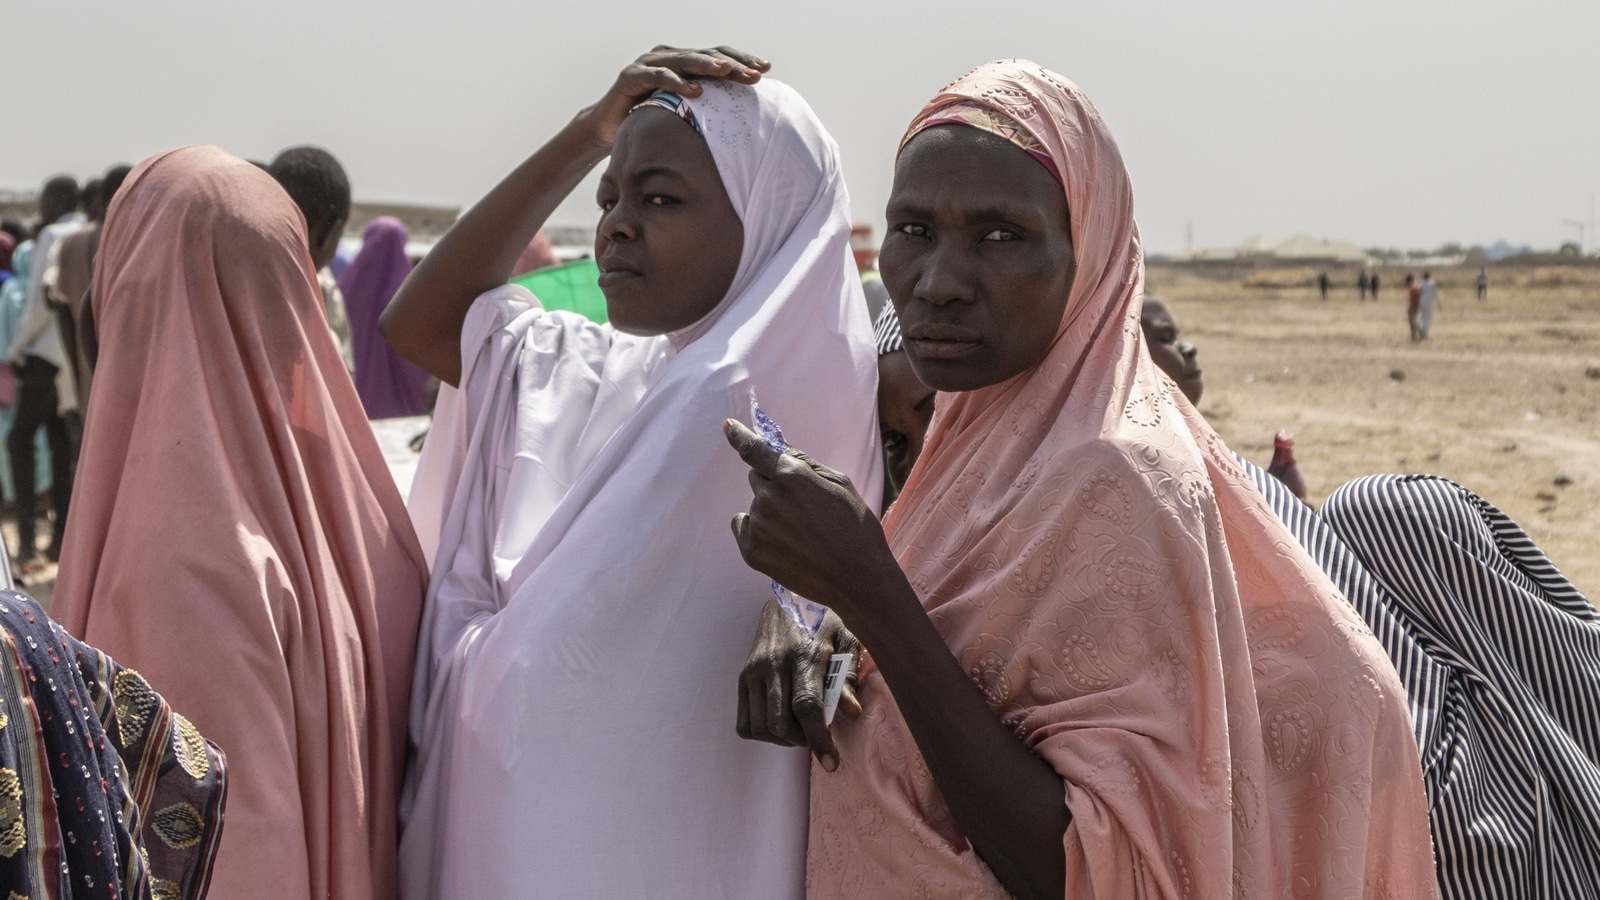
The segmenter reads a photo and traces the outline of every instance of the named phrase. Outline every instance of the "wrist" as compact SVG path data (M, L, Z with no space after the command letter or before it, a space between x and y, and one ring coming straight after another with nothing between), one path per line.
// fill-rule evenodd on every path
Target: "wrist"
M926 614L914 590L896 561L890 556L887 564L878 566L855 581L848 591L853 601L842 605L846 611L841 618L847 628L875 655L904 639L909 630L926 620Z
M612 142L607 139L600 124L599 112L595 106L589 106L579 111L561 132L561 137L580 157L585 163L592 163L609 155L612 148Z

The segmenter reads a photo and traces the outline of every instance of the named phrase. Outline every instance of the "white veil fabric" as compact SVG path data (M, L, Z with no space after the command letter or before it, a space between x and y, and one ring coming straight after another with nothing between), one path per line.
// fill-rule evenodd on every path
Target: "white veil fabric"
M744 227L743 255L732 288L714 311L686 331L655 338L632 337L564 313L547 313L520 287L499 288L478 299L464 327L462 390L443 390L410 503L420 536L434 561L412 703L413 759L405 789L401 879L403 897L803 897L808 798L807 753L738 739L734 731L737 679L770 586L740 558L728 521L750 501L746 468L726 444L719 423L730 416L748 422L753 394L794 444L849 475L866 498L879 496L882 471L875 410L876 367L871 328L849 247L849 206L835 144L797 92L765 78L753 87L713 81L689 101Z

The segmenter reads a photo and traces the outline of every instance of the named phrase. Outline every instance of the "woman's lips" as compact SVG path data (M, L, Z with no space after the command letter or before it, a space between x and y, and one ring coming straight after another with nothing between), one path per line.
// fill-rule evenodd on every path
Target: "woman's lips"
M602 269L598 282L601 288L612 286L629 279L638 277L640 273L634 270L623 267Z
M908 343L915 351L918 357L926 359L956 359L965 357L977 351L981 346L980 342L919 339L910 339Z
M982 335L975 330L958 325L934 323L923 323L907 327L903 333L905 341L923 359L956 359L968 356L978 351L983 346Z

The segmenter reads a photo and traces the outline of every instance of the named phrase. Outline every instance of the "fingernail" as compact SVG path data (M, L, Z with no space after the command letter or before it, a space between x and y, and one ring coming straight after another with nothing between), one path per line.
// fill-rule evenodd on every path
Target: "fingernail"
M838 761L832 754L824 754L819 761L826 772L831 773L837 770L838 766Z
M725 435L731 435L733 432L734 419L725 419L722 425L722 429Z

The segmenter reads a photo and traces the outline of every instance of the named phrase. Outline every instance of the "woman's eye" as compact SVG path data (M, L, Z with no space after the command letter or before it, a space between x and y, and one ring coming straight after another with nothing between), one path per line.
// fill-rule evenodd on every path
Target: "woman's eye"
M647 202L651 205L661 207L674 205L677 201L673 198L662 195L653 195L647 198Z
M906 436L898 431L885 429L880 433L886 452L892 456L899 456L903 454L908 444Z
M615 206L617 201L611 200L600 200L598 203L599 209L603 212L610 212Z
M925 226L917 224L902 224L895 227L899 233L909 236L918 237L924 237L928 236L929 232Z
M985 234L983 240L1003 242L1017 240L1019 236L1017 233L1008 229L996 228Z

